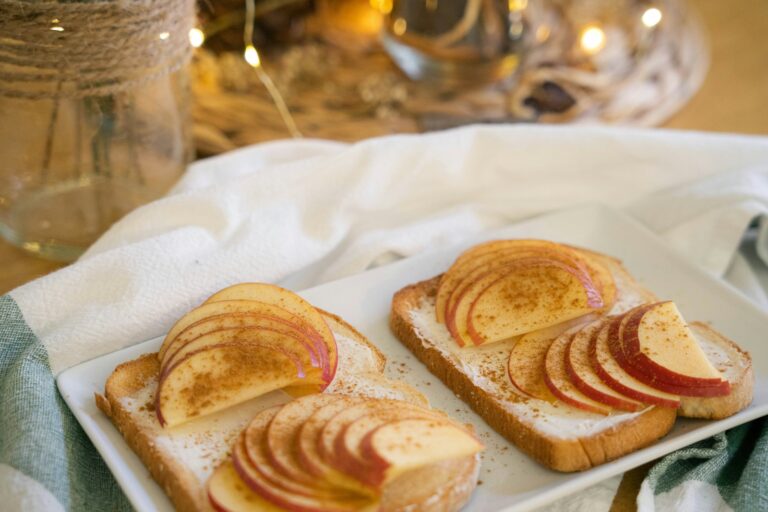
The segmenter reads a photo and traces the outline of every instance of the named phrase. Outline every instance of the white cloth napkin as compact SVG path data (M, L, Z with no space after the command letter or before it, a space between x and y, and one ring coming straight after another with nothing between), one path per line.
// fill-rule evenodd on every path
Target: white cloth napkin
M694 262L719 277L731 268L732 278L751 283L750 294L765 302L748 255L733 260L743 234L752 219L768 211L768 139L680 132L593 128L523 126L471 127L427 135L385 137L351 145L310 140L277 142L248 148L195 163L169 196L137 210L115 225L75 264L11 292L29 325L47 349L53 374L77 363L162 334L178 316L212 292L234 282L256 280L275 282L298 289L359 272L372 266L462 240L466 236L558 208L597 201L628 210ZM613 492L586 493L562 510L594 510L610 502ZM757 254L768 255L768 227L762 223Z

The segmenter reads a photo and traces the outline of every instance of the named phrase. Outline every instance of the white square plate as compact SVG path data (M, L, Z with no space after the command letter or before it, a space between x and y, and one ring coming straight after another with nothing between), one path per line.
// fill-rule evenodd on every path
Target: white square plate
M388 357L388 372L391 377L405 380L423 391L434 405L461 420L474 424L489 448L484 455L481 481L466 511L520 511L540 506L729 428L768 414L768 345L763 338L768 330L768 316L728 285L711 277L683 260L652 233L620 212L596 205L544 215L476 238L454 248L421 255L344 279L306 290L300 294L317 306L339 314L370 338ZM687 319L708 321L751 353L756 378L754 402L745 410L722 421L679 420L671 433L651 446L585 472L564 474L545 469L517 450L492 430L409 353L388 330L388 317L392 295L403 286L435 275L445 270L462 249L486 239L515 237L541 238L573 244L603 252L622 259L632 274L662 298L674 299ZM94 405L94 392L101 392L108 376L118 364L159 348L159 338L84 363L59 374L58 383L62 395L104 459L134 506L139 510L173 510L170 502L110 422Z

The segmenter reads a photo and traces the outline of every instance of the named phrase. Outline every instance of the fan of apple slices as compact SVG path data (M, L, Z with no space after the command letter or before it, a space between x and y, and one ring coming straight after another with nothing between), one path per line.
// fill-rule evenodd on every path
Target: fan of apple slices
M508 371L511 382L525 395L552 402L558 400L577 408L599 414L609 414L615 411L639 411L651 405L674 408L680 407L680 397L707 397L724 396L730 394L730 384L708 359L674 303L668 301L638 306L620 315L605 318L566 331L552 341L535 334L524 336L517 340L510 353Z
M299 398L285 405L267 409L258 414L235 441L231 458L215 470L208 483L209 500L217 511L250 510L288 510L310 512L376 510L384 486L406 472L438 462L472 456L484 448L472 433L440 412L399 401L328 394L318 394Z
M436 297L436 320L445 325L458 345L462 347L497 342L544 329L593 313L602 313L610 309L615 299L616 289L611 273L589 252L564 245L542 240L497 240L475 246L461 254L441 278Z
M336 372L337 352L335 337L320 312L298 295L277 286L258 283L245 283L227 288L211 296L205 303L183 316L169 331L158 354L160 369L156 399L156 414L161 425L171 427L200 416L215 412L280 388L295 396L321 392L330 384Z

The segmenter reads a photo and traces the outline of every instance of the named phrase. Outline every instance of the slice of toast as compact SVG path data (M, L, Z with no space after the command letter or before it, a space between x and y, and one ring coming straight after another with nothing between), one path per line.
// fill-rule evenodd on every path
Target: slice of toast
M673 426L678 410L652 406L635 413L619 412L606 416L583 411L560 402L552 403L523 396L515 391L508 378L507 363L514 340L495 343L486 346L459 348L444 325L435 320L434 300L440 276L405 287L394 295L389 325L397 338L460 398L466 402L492 427L537 461L555 470L567 472L588 469L646 446L668 433ZM732 371L725 374L737 390L728 397L685 399L679 413L689 417L714 418L732 414L751 402L751 364L748 356L733 343L696 323L694 329L710 357L719 357L723 361L735 361ZM617 259L591 252L612 272L617 289L617 300L609 314L618 314L640 304L656 301L656 297L637 282Z
M751 402L753 397L754 378L750 355L735 343L702 322L691 322L689 326L708 358L730 384L731 392L727 396L713 397L681 397L681 405L678 411L678 416L701 419L721 419L732 415L748 406Z
M287 394L277 391L219 412L170 429L161 428L154 413L154 396L159 368L157 354L153 353L119 365L107 380L104 396L96 394L96 404L112 421L172 501L178 511L213 511L206 494L206 483L213 470L229 456L232 443L242 430L259 411L291 400ZM472 457L435 464L405 474L385 487L381 502L382 510L434 512L448 510L457 510L467 502L476 485L479 469L479 457ZM428 401L420 392L404 383L386 379L383 375L386 360L383 354L361 334L338 316L322 311L336 338L339 354L338 372L325 392L401 400L428 407Z

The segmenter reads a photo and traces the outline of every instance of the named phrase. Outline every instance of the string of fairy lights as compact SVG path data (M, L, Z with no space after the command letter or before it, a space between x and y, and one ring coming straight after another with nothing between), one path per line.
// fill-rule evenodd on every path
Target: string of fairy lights
M256 12L255 7L255 0L245 0L245 18L243 34L244 42L243 58L255 71L260 81L270 96L284 123L291 136L300 139L302 135L282 95L267 72L262 65L260 55L253 43L253 30ZM596 55L605 48L609 41L603 28L598 23L590 23L581 28L579 32L578 43L582 51L587 55ZM647 29L653 29L662 21L663 15L662 11L656 7L648 7L641 14L640 21ZM195 48L199 48L204 44L206 36L202 28L194 27L189 32L189 43ZM393 6L393 0L369 0L370 6L384 15L390 14ZM521 10L525 8L528 0L509 0L510 10ZM159 34L160 39L169 37L167 33ZM425 0L426 2L436 4L438 0ZM394 20L393 26L398 27L398 20ZM52 26L51 30L56 30L61 28ZM405 31L405 24L402 22L402 30ZM540 31L547 27L539 27Z
M282 120L290 134L294 138L302 138L303 136L296 123L282 95L272 79L262 65L260 56L253 43L253 29L256 15L255 0L245 0L245 17L243 33L244 45L243 59L256 71L259 80L270 96ZM189 40L192 47L199 48L205 43L205 33L199 27L194 27L189 32Z

